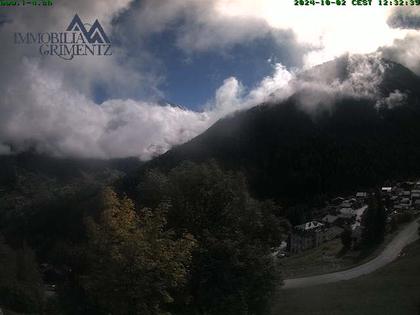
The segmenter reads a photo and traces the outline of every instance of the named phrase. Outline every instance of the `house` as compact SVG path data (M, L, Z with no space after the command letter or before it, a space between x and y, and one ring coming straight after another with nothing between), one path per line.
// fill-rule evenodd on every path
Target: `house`
M342 208L344 209L340 209L338 216L337 214L338 219L335 221L335 225L337 225L343 227L350 224L354 222L355 218L357 215L354 209L350 208Z
M404 205L408 207L412 206L411 205L411 199L409 198L402 198L400 201L400 205Z
M358 222L362 222L363 217L365 213L368 208L368 205L366 205L364 206L359 208L354 211L354 212L356 215L356 221Z
M399 202L395 203L394 208L394 210L400 213L410 209L411 205L411 201L410 198L405 198L407 197L399 199Z
M310 249L317 247L322 243L322 240L317 233L303 234L299 234L293 233L289 235L288 243L288 247L290 254L296 254L304 251Z
M306 223L305 223L301 225L295 226L295 229L303 231L310 231L321 228L325 225L317 221L311 221Z
M348 200L351 206L351 208L355 209L362 206L363 204L363 202L362 201L355 198L352 198Z
M335 221L335 225L340 226L345 226L352 223L354 221L355 215L356 214L350 213L345 213L343 214L339 214L337 217L339 218Z
M366 192L357 192L356 194L356 198L359 202L360 203L362 204L366 202L369 196L370 195Z
M382 187L381 192L384 193L391 193L392 189L392 187L387 187L389 186L386 187Z
M413 203L416 200L420 199L420 190L419 190L415 189L417 190L412 190L411 193L411 199Z
M401 197L404 197L409 198L411 196L411 192L408 190L404 190L406 191L402 191L400 194Z
M295 226L292 232L289 236L288 241L288 248L290 253L293 254L299 253L308 249L314 248L319 246L324 240L324 234L323 230L324 224L316 221L311 221L301 225Z
M367 192L357 192L356 197L358 199L366 199L368 196Z
M328 225L332 225L333 224L337 221L338 217L339 216L335 216L333 215L329 214L325 216L324 216L321 221L324 223Z
M408 181L406 182L400 183L400 187L405 190L405 191L410 190L414 187L415 187L415 183L413 182Z
M346 200L344 201L340 204L341 209L342 208L351 208L352 206L352 202L351 204L350 200Z
M339 210L340 214L343 215L352 216L350 217L355 216L355 213L353 209L351 208L343 208Z

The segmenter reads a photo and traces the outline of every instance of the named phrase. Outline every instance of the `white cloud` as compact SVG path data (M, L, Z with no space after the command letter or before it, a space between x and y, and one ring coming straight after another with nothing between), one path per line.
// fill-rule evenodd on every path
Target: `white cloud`
M282 66L278 66L273 76L265 78L257 88L247 93L235 78L227 79L221 87L216 91L214 101L208 104L207 111L197 112L177 107L159 105L140 101L115 99L107 101L99 105L72 87L65 85L65 80L59 75L54 75L25 59L21 66L22 77L19 85L9 89L0 103L0 110L2 114L0 128L0 142L12 144L16 150L24 150L31 146L35 146L40 151L59 156L69 156L109 158L135 156L146 159L165 152L174 145L183 143L200 134L220 118L235 111L253 106L260 102L264 91L272 91L280 95L280 91L274 91L279 87L286 86L291 77ZM20 86L26 86L23 91Z
M420 42L418 32L420 21L420 8L411 6L395 8L374 3L370 6L354 6L348 0L346 6L295 6L293 1L265 0L204 0L200 1L188 0L144 0L144 5L137 7L130 15L138 32L144 35L169 29L176 30L176 44L187 53L207 51L222 52L239 43L249 42L259 38L271 36L279 47L292 48L300 59L303 54L303 64L308 68L333 59L347 53L354 54L372 54L380 48L388 51L384 56L401 63L420 74L418 47ZM294 38L289 36L294 33Z
M5 145L0 143L0 155L7 155L11 154L11 151L9 146Z
M403 105L406 101L408 97L407 94L403 93L399 90L395 90L395 91L390 93L389 96L386 97L377 102L376 106L378 107L376 108L385 108L390 109Z
M420 34L409 34L404 38L400 40L396 40L393 45L381 47L380 50L384 58L388 58L405 66L419 75L420 75Z
M149 93L160 95L158 87L162 79L159 74L144 69L158 62L148 52L138 49L129 55L124 47L116 48L113 58L80 58L71 62L65 62L52 58L39 58L36 51L22 46L14 46L9 35L16 31L54 31L64 29L74 14L78 13L86 22L99 18L108 33L116 32L122 41L133 40L134 33L141 42L146 35L162 31L168 28L176 28L176 45L187 53L223 50L239 43L248 42L269 35L281 46L285 43L281 32L294 32L297 40L304 46L295 49L312 49L306 56L306 65L316 64L347 52L363 53L375 51L379 46L387 46L382 52L414 68L418 67L418 36L406 30L392 29L386 23L391 13L388 9L375 7L365 8L304 8L292 6L293 1L207 0L200 1L188 0L145 0L141 6L133 5L132 0L81 1L63 1L45 15L45 8L22 8L11 15L12 22L0 25L2 47L0 51L0 62L2 82L0 86L0 154L9 154L8 144L15 149L25 149L31 146L54 155L105 158L132 156L148 159L198 135L220 118L239 110L249 108L261 103L284 99L299 90L305 92L300 99L305 108L331 103L339 93L368 97L374 95L383 75L383 65L376 56L364 59L350 55L349 76L346 80L325 81L326 73L319 74L318 80L305 81L278 63L272 73L248 91L236 77L227 78L202 113L176 107L164 106L139 100ZM99 105L94 100L94 91L98 82L114 98ZM133 34L123 35L121 26L111 21L123 11L130 27L134 25ZM402 99L397 90L384 101L392 107ZM337 77L333 68L331 76Z
M255 89L250 92L249 99L251 100L247 101L252 104L258 104L266 102L272 99L276 99L278 100L286 98L292 94L292 90L290 84L289 84L294 77L294 74L290 72L281 64L276 64L274 74L263 79Z
M403 29L420 29L420 8L415 6L410 8L404 7L394 7L391 14L388 19L388 23L391 27Z
M246 91L242 84L237 79L233 77L226 79L221 87L216 91L214 99L207 105L207 110L210 114L211 120L212 123L221 118L237 111L247 109L265 102L276 101L280 101L290 96L293 91L291 84L290 84L295 75L287 70L280 64L274 65L273 74L264 78L259 84L249 91Z
M307 54L305 60L308 67L330 60L347 52L355 54L371 53L377 50L380 46L391 45L395 39L401 39L410 32L406 30L393 28L388 24L388 20L393 13L392 8L375 4L371 6L352 6L349 0L347 6L295 6L293 1L265 0L205 0L201 1L183 0L164 1L158 0L148 0L131 15L137 22L138 31L143 33L160 31L179 22L181 26L177 34L177 42L180 48L188 52L222 49L246 41L251 41L255 39L277 31L292 31L295 35L298 42L306 47L312 48Z
M157 153L161 153L169 149L172 145L184 142L201 132L208 126L209 117L204 113L198 113L178 108L171 107L130 100L110 100L98 105L75 89L63 85L63 81L58 77L53 76L26 60L22 66L25 74L22 78L20 83L26 88L22 91L19 85L9 91L2 100L0 109L2 113L0 129L0 138L2 142L13 144L15 148L23 150L30 146L34 146L41 151L60 156L99 157L103 158L133 156L138 156L146 160Z
M2 84L14 84L13 80L17 80L22 76L16 69L23 57L30 58L44 70L49 72L53 75L60 75L65 84L70 86L89 97L93 97L95 88L99 85L111 95L115 95L127 97L139 97L158 92L158 86L162 79L159 74L143 70L150 67L155 61L151 55L144 51L137 52L135 61L127 56L127 52L123 47L113 46L113 55L105 57L86 56L65 62L55 56L47 56L40 58L37 45L15 45L13 38L14 32L64 32L76 13L80 16L83 22L91 24L98 19L108 35L112 36L113 30L112 19L125 10L129 8L133 0L126 0L84 1L80 0L72 1L66 0L56 4L52 8L25 6L13 11L9 11L5 13L10 22L1 26L0 39L2 46L0 50L0 66L2 70Z
M333 6L307 6L303 7L295 6L293 1L263 0L259 1L241 0L217 0L216 5L217 10L220 14L232 17L248 17L259 18L267 22L272 28L281 29L291 29L296 35L299 42L312 45L315 49L306 56L306 66L312 66L330 60L347 52L352 53L370 53L375 51L379 46L391 44L394 39L403 37L408 32L401 30L393 29L386 23L391 11L388 7L375 5L364 7L353 6L348 3L347 7Z
M29 60L25 60L20 67L21 76L20 84L9 88L0 102L0 143L13 144L14 149L23 150L34 146L40 151L59 156L69 156L110 158L132 156L149 159L168 150L173 146L186 142L204 131L219 119L236 111L246 109L264 102L280 101L299 91L302 107L309 111L319 105L330 106L339 95L370 97L376 96L378 86L381 82L386 66L375 56L349 56L347 64L348 77L343 81L329 81L328 74L314 72L314 77L306 79L288 71L278 63L273 70L273 75L267 77L248 92L236 78L226 79L221 87L216 91L214 99L208 103L205 112L196 112L182 108L126 99L109 100L99 105L73 87L67 85L65 80L59 74L55 75ZM397 94L388 96L387 104L394 104L399 99ZM7 153L3 145L0 153ZM330 78L336 76L329 73Z

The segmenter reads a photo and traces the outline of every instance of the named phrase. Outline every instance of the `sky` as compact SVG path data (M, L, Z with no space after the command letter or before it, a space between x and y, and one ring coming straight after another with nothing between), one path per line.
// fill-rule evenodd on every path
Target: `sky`
M147 160L197 136L223 117L273 99L280 101L288 97L296 90L297 74L310 68L343 55L369 54L370 58L388 58L404 65L420 75L420 11L417 7L393 8L375 5L368 7L352 6L348 0L347 7L295 6L293 0L145 0L141 1L125 0L55 0L52 7L32 6L0 7L0 154L11 154L29 149L59 157L112 158L134 156ZM56 56L41 56L36 45L18 45L14 43L14 32L64 32L76 13L89 26L98 19L111 41L113 56L77 56L68 62ZM361 61L352 57L354 74L349 82L324 86L312 84L312 88L348 91L350 83L352 94L360 84L365 87L372 83L372 62Z

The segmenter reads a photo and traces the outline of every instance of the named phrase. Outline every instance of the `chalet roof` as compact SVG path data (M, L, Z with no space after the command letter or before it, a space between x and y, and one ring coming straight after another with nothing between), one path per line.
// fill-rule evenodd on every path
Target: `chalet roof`
M334 223L338 218L339 217L335 216L329 214L325 216L322 219L323 222L330 223Z
M302 230L307 231L312 230L323 226L325 225L321 223L316 221L309 221L311 222L307 222L301 225L296 226L296 228Z
M351 208L345 207L346 208L342 208L338 211L342 214L344 214L355 215L355 211Z
M361 220L363 215L368 208L368 206L366 205L362 207L357 209L354 211L357 217L357 220Z
M342 213L338 215L339 218L346 219L351 219L355 216L354 212L353 214L351 213Z
M345 201L343 202L342 202L340 206L343 208L350 208L352 204L350 201Z

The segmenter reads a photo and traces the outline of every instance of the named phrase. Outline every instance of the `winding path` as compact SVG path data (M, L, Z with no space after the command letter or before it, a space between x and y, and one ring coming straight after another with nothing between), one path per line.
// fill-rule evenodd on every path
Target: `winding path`
M282 289L287 289L300 288L335 282L352 279L364 275L368 274L388 264L396 259L400 254L404 247L413 242L419 239L417 220L407 225L401 232L400 231L397 235L386 247L380 255L364 264L358 266L347 270L331 273L315 276L284 280L284 284Z

